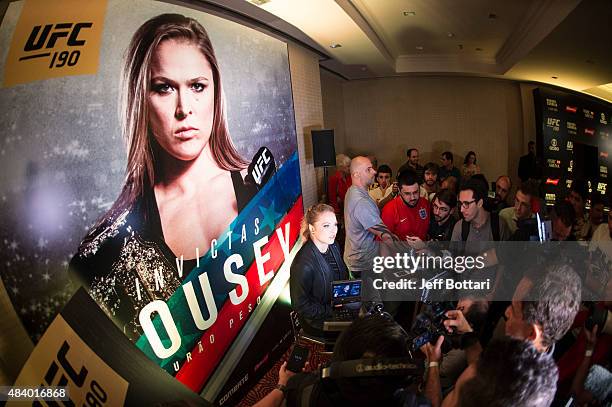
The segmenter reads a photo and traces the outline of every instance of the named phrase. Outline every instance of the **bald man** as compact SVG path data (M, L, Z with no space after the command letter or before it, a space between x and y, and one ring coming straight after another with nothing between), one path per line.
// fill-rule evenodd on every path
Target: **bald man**
M494 204L492 211L498 212L506 208L510 207L507 201L509 196L512 185L510 178L505 175L501 175L496 181L495 195Z
M383 242L397 239L383 223L376 202L369 196L368 187L373 183L376 172L373 168L370 160L362 155L352 159L350 166L352 185L348 190L345 198L344 215L346 235L344 259L353 276L359 277L364 270L372 270L373 258L378 255L375 240L378 236Z

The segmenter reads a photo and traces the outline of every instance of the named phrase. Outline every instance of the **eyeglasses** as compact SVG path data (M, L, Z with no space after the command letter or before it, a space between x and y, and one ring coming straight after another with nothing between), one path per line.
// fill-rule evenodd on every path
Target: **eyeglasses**
M469 208L472 203L476 202L476 200L471 200L473 201L459 201L458 203L462 208L467 209Z
M450 208L442 206L439 206L435 204L433 204L432 207L435 210L441 212L446 212L450 211Z

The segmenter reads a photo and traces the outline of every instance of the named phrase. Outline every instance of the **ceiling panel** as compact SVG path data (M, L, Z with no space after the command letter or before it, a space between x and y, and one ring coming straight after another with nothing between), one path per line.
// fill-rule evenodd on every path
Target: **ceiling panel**
M587 92L611 100L609 89L601 86L612 82L612 0L307 0L269 0L257 9L268 12L302 32L320 46L332 59L320 61L323 66L350 79L421 74L460 74L549 83L574 90ZM243 0L224 0L225 4L248 3ZM334 43L341 44L339 48L329 48ZM403 15L412 11L415 15Z

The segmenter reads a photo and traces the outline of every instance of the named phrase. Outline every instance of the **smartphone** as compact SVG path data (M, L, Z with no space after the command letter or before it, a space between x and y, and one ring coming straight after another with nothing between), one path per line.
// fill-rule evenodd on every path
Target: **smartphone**
M301 372L304 366L307 361L309 354L309 348L302 346L296 344L293 349L289 357L287 365L287 370L297 373Z

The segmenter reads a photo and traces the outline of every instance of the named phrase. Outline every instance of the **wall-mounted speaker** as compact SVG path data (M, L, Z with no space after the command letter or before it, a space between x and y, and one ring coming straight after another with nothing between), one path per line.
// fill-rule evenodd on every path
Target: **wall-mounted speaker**
M334 131L330 129L325 129L323 130L312 130L313 159L315 167L319 167L336 166L336 157L334 141Z

